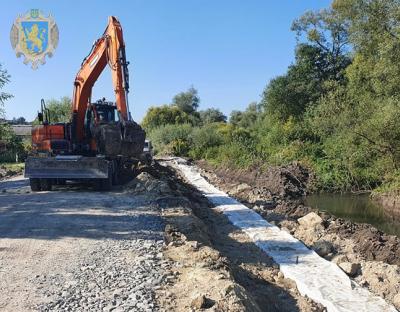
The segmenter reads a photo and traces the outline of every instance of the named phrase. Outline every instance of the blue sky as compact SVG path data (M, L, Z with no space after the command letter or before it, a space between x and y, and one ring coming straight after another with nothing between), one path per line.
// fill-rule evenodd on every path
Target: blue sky
M200 108L217 107L228 115L233 110L243 110L251 101L259 101L264 87L271 78L284 72L294 59L295 34L290 31L292 21L306 11L329 7L330 0L282 0L278 1L258 0L153 0L119 1L20 1L3 1L0 13L0 61L11 76L11 83L4 89L15 96L5 104L7 118L23 116L29 120L34 118L40 105L40 100L72 95L73 81L83 59L88 53L92 44L105 30L108 15L117 15L123 27L131 78L130 107L134 119L140 121L150 106L169 103L175 94L192 86L198 89L201 100ZM60 33L59 44L54 56L34 71L15 56L9 40L11 26L16 16L36 7L46 14L51 13L56 20ZM104 97L110 100L114 98L110 72L106 70L95 85L92 100Z

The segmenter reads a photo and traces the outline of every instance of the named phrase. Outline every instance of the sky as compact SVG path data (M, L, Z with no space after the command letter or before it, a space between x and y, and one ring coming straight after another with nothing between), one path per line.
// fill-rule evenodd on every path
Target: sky
M58 99L64 96L72 96L73 82L83 59L89 52L93 42L101 36L107 24L108 16L113 15L119 19L123 28L127 58L130 62L130 84L129 103L133 118L140 122L149 107L170 103L174 95L193 86L198 90L201 101L199 110L215 106L228 116L232 110L244 110L249 103L260 100L264 88L270 79L285 72L294 59L295 33L290 30L291 22L308 10L316 10L330 6L330 0L281 0L277 1L261 0L176 0L88 1L20 0L3 2L0 12L0 62L11 76L11 82L2 90L15 95L5 105L7 119L22 116L29 120L34 119L40 106L40 99ZM59 28L59 44L52 58L46 57L46 63L35 70L23 63L23 57L17 58L10 42L11 26L18 15L25 13L31 9L40 9L45 15L52 14ZM110 69L106 69L97 81L92 94L93 101L103 97L114 100Z

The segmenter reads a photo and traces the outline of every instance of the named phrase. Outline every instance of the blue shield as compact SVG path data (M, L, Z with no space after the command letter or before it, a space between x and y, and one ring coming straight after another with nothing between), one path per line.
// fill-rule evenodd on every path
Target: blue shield
M31 54L40 54L46 51L48 45L49 33L49 26L47 21L22 21L21 24L24 37L22 39L25 49Z

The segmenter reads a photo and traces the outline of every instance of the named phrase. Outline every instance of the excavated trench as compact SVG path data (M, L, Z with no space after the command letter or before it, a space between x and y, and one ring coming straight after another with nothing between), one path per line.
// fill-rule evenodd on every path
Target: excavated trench
M324 258L346 268L350 267L354 269L347 272L356 282L390 302L400 309L400 239L393 235L389 235L368 224L352 222L312 208L303 204L300 198L305 192L306 179L307 175L296 165L282 170L284 174L279 174L279 168L272 169L268 172L278 172L278 174L260 173L254 174L255 169L248 175L243 172L230 171L225 168L215 168L203 162L198 162L198 166L203 168L201 172L211 183L254 210L269 222L288 232L304 243L310 248L315 250ZM321 221L317 224L302 223L301 218L312 214L314 212Z
M171 259L184 264L182 266L207 267L211 270L201 273L206 275L206 285L203 285L198 272L190 274L181 273L175 282L176 286L170 285L167 292L160 291L160 299L163 307L168 309L168 305L176 311L187 311L188 307L193 306L193 292L203 294L209 303L215 302L210 307L217 311L325 311L323 307L309 299L300 295L294 283L290 279L285 279L279 270L279 266L253 243L246 234L230 223L226 216L213 210L209 201L197 190L183 180L178 173L170 168L157 163L152 167L145 170L156 179L167 181L168 187L173 193L169 192L168 196L157 199L157 204L162 210L167 223L166 232L166 241L167 247L165 252ZM215 280L222 281L231 280L231 286L222 285L215 288L215 292L211 291L214 272L218 273ZM234 289L236 299L227 299L230 289ZM187 264L187 257L197 259L196 263ZM222 298L217 293L223 293ZM185 255L180 257L180 252ZM238 305L238 299L242 304Z

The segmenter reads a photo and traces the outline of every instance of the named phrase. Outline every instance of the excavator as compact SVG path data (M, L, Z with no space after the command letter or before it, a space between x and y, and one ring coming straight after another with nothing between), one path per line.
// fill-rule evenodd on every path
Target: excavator
M93 45L89 54L83 61L74 81L70 123L51 123L52 115L43 99L38 117L40 124L32 128L32 154L27 159L25 165L25 177L29 177L31 191L50 191L53 185L64 184L69 180L88 181L94 183L99 190L109 190L113 185L118 183L123 172L136 167L142 160L143 150L145 143L145 131L133 120L129 111L128 99L129 85L129 75L121 24L116 17L111 16L108 20L108 24L103 34ZM115 94L115 103L106 101L104 98L95 102L91 100L92 89L96 81L107 65L111 68L113 86Z

